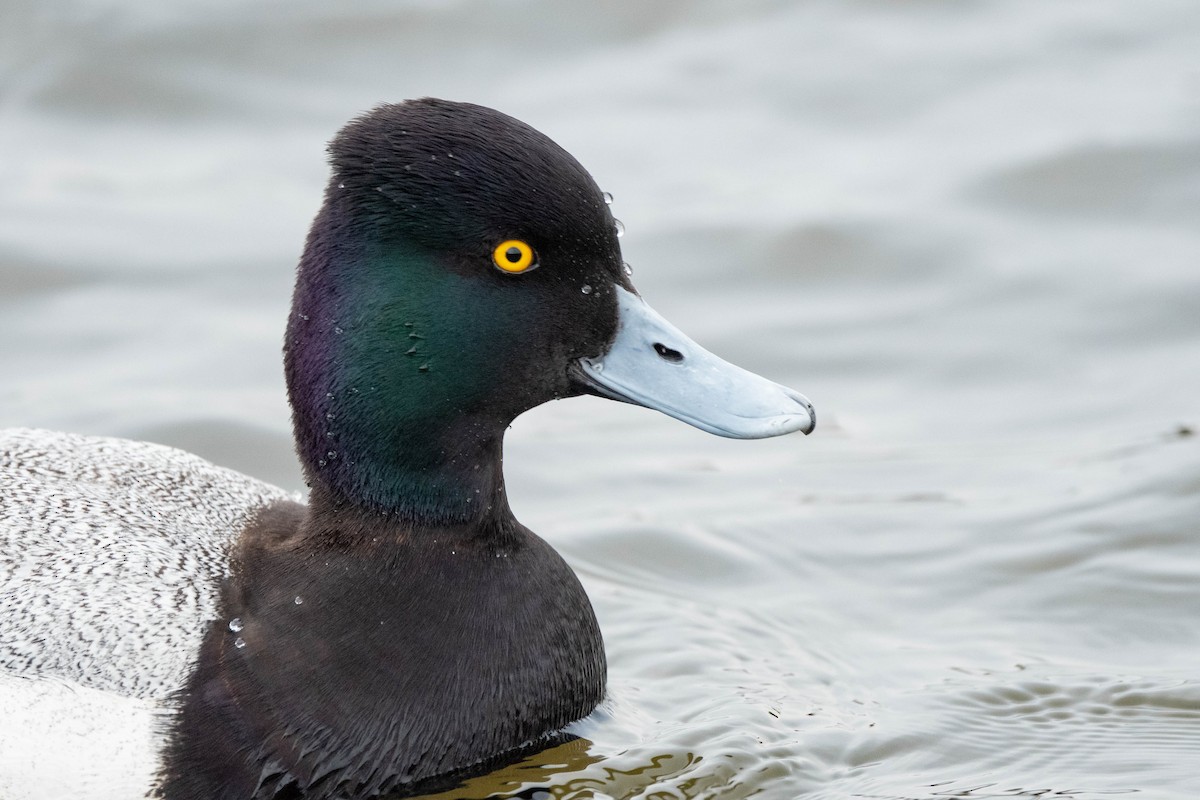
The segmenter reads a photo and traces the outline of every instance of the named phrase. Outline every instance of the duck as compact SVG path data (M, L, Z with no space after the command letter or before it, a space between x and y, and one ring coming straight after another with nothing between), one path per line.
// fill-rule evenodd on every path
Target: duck
M283 356L296 450L309 491L301 497L163 445L29 429L0 432L0 720L0 797L155 797L170 800L351 800L432 792L546 746L602 703L608 666L597 618L577 575L551 545L517 521L507 499L502 464L503 435L517 415L552 400L587 394L654 409L715 435L750 439L813 431L816 413L804 395L720 359L690 339L645 303L630 281L606 196L576 159L544 134L510 116L481 105L427 98L380 105L347 123L329 144L330 177L298 266Z

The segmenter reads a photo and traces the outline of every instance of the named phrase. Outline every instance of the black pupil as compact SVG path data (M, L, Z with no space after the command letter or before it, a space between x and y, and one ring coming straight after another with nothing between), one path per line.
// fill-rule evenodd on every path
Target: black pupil
M511 263L516 263L520 261L522 256L522 251L517 247L514 246L509 248L505 252L505 258Z

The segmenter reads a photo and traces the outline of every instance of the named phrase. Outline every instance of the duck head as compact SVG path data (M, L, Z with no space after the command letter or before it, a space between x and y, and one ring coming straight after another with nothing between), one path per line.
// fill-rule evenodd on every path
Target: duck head
M577 161L543 134L504 114L476 105L427 99L380 107L349 123L330 144L332 175L302 256L286 338L285 364L298 450L313 490L423 521L461 522L506 509L500 461L503 432L517 415L548 400L587 393L653 408L720 436L758 438L814 429L815 415L804 396L723 361L697 345L651 309L639 296L624 271L614 219L599 188Z

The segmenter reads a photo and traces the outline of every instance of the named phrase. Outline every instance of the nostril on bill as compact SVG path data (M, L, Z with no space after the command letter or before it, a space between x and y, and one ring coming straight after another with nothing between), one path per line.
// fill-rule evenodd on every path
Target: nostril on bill
M654 343L653 348L660 357L669 362L676 363L683 361L684 357L682 353L666 346L660 343Z

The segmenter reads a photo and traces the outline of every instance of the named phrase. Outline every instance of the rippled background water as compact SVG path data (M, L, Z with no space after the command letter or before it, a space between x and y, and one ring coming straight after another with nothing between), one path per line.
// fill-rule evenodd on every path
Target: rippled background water
M579 730L586 738L453 793L610 798L1197 798L1200 788L1200 439L1200 228L1200 9L1194 1L618 2L177 3L5 0L0 36L0 421L172 443L293 489L301 486L292 458L279 352L293 266L323 188L323 144L346 119L378 102L428 94L490 104L539 127L573 152L614 195L637 285L654 306L717 353L808 393L820 413L816 435L753 443L720 441L653 413L586 398L543 407L517 420L507 443L512 503L521 519L555 544L582 575L604 628L611 665L611 701Z

